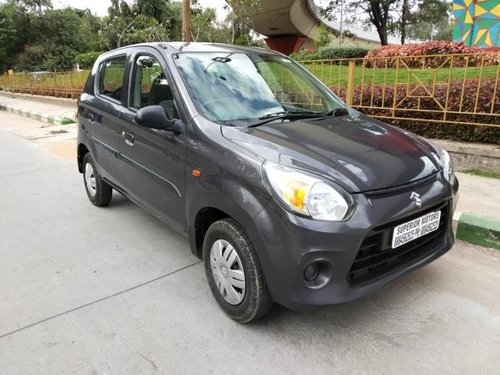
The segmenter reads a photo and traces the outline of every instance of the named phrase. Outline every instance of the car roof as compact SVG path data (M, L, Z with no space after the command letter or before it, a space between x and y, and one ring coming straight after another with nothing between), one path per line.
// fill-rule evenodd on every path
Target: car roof
M105 53L103 56L113 53L117 51L140 47L151 47L163 50L166 54L170 54L182 52L213 52L236 53L267 53L271 54L276 52L260 47L255 47L236 45L217 43L193 42L185 43L187 42L158 42L156 43L144 43L125 46Z

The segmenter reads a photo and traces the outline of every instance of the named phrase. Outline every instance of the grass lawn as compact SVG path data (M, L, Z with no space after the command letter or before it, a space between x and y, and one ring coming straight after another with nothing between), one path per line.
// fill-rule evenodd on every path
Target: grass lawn
M343 66L317 63L308 63L303 65L329 87L347 87L347 81L348 67L344 65ZM363 82L366 84L381 84L394 85L396 82L396 68L364 68L360 65L355 67L355 74L354 87L359 86ZM446 67L438 70L430 69L426 70L420 69L409 70L400 68L397 77L397 83L415 83L419 80L427 84L433 83L435 73L436 75L436 82L441 83L448 82L450 75L450 68ZM482 78L495 78L500 68L497 66L487 66L482 69L482 74L480 67L456 68L451 68L451 80L475 79L479 78L480 73Z

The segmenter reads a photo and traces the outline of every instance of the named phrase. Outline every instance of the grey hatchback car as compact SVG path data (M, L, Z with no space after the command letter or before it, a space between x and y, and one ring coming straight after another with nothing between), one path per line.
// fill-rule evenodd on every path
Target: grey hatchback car
M222 310L234 320L243 323L262 317L275 302L295 310L346 302L359 298L432 261L448 251L453 246L452 217L457 200L458 184L448 152L420 137L369 117L349 107L304 68L285 56L265 49L202 43L155 43L129 46L106 53L98 58L87 81L78 105L78 169L82 173L88 199L96 206L109 205L114 189L187 236L193 253L203 259L209 287Z

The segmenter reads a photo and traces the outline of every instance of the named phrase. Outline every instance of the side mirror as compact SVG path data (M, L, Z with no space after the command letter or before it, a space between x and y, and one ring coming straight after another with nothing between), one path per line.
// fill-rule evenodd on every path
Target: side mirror
M140 125L144 127L155 129L171 131L177 134L182 133L182 128L179 120L170 119L162 106L156 105L151 105L140 109L137 113L135 117L135 121Z

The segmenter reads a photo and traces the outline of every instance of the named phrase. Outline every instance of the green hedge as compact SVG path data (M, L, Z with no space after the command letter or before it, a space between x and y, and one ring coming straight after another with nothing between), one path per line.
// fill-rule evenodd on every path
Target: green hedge
M297 61L319 60L319 57L318 52L314 51L304 50L294 53L289 56L290 57Z
M94 63L97 59L103 52L88 52L86 53L78 54L75 58L76 63L78 63L82 69L91 69Z
M298 61L307 61L314 60L333 59L356 58L362 58L370 51L362 48L354 47L321 47L318 51L314 51L302 50L289 56Z
M363 58L368 54L369 50L363 48L355 47L346 47L342 48L336 47L324 47L319 49L318 55L320 59L332 59Z

